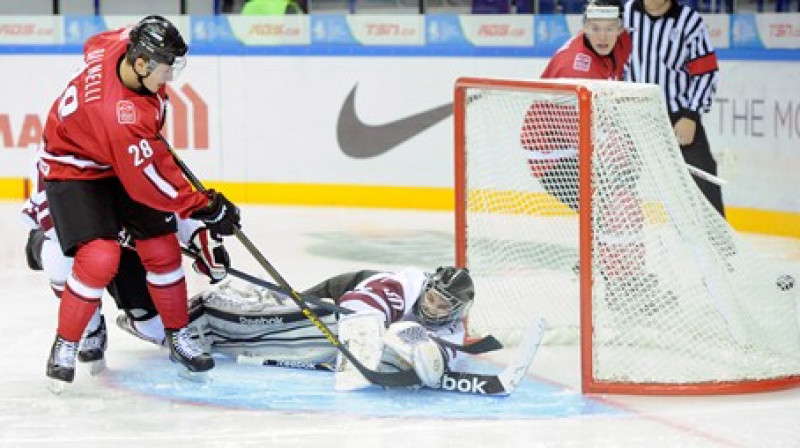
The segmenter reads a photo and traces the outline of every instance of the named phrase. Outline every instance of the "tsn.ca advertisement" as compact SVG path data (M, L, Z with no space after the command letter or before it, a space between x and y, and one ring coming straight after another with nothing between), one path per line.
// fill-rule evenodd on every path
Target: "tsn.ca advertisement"
M190 54L188 66L170 88L172 107L165 134L200 178L211 180L279 184L319 184L449 188L453 183L453 84L461 76L533 79L541 73L548 59L516 57L466 57L391 55L324 56L320 55L237 55L232 53L219 56ZM800 98L796 87L797 61L722 61L718 99L704 121L720 165L720 176L729 181L724 193L729 206L800 213L796 184L800 166ZM35 146L40 140L46 112L82 59L76 54L3 52L0 57L4 67L15 67L0 74L0 179L27 177ZM770 83L753 83L769 73ZM5 192L3 198L17 198Z

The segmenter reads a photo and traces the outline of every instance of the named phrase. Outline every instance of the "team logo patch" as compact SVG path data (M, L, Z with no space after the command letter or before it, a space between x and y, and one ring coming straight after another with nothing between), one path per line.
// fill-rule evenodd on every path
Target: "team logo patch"
M583 72L589 71L591 64L591 58L587 55L582 53L578 53L575 58L573 65L573 69L580 71L585 71Z
M134 104L130 101L126 100L121 100L117 102L117 108L118 124L134 124L136 121L136 112Z

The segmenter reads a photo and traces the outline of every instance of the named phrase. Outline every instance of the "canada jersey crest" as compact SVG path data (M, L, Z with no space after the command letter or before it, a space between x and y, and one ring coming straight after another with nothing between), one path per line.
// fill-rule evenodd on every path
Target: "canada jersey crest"
M134 124L136 121L136 110L134 105L132 101L126 100L121 100L117 102L117 116L119 124Z
M578 53L575 57L573 64L573 69L579 71L588 72L590 68L591 64L591 57L587 55L582 53Z

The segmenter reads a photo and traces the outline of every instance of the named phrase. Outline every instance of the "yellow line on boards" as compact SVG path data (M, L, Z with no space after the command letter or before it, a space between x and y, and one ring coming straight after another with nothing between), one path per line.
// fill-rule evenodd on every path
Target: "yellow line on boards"
M800 238L800 213L795 213L747 208L726 208L726 218L733 228L739 231Z
M233 202L245 204L284 205L409 209L436 211L447 211L454 209L454 193L452 188L444 187L417 187L376 185L257 183L231 182L218 182L208 181L204 186L224 192ZM800 238L800 213L748 208L728 207L726 213L728 222L739 231ZM26 181L21 178L0 178L0 199L22 201L27 191ZM552 214L568 214L572 212L554 200L545 199L543 194L533 194L538 202L544 200L552 206L550 209ZM503 198L505 202L519 197L511 197L506 193L500 192L489 195ZM652 214L655 210L647 210Z

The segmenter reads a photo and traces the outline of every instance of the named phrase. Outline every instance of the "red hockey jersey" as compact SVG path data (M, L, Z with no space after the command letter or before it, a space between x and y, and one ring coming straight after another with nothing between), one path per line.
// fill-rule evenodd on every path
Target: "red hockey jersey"
M167 98L163 85L156 94L140 94L124 86L118 74L118 66L125 53L129 41L127 29L102 32L88 39L84 47L84 66L70 81L63 93L52 105L45 124L43 149L40 154L40 169L47 180L89 180L117 176L132 199L156 209L175 212L184 218L209 202L203 193L194 191L184 177L166 145L158 136L165 117Z
M600 56L593 50L586 40L585 33L581 32L571 39L554 54L545 70L542 74L541 78L571 78L617 80L622 80L625 65L632 51L632 45L631 38L627 31L623 31L618 38L615 46L609 56Z

